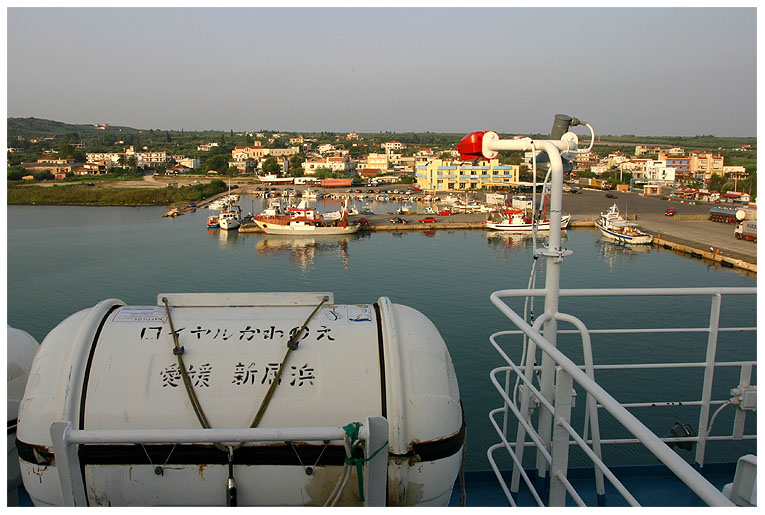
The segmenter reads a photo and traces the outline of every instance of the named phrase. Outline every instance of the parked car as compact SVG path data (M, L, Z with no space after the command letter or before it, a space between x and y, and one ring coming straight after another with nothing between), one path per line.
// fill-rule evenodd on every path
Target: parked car
M420 223L436 223L437 221L435 217L429 216L431 217L426 217L424 218L419 220Z
M441 210L443 211L439 211L437 214L441 216L447 216L452 214L452 211L450 210Z
M581 191L577 189L571 189L570 193L575 194L581 194Z
M399 217L395 217L391 219L390 218L390 223L393 224L406 224L407 222L403 218Z
M676 213L676 209L674 208L669 208L664 212L665 216L674 216Z
M605 196L607 198L615 199L618 197L614 194L610 193L606 193Z

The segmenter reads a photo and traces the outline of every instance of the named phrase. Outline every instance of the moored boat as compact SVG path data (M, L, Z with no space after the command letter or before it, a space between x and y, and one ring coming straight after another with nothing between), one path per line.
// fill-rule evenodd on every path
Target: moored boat
M347 218L348 214L347 207L347 202L339 212L323 215L314 208L307 207L304 200L296 207L287 208L287 216L257 217L252 220L267 234L278 235L293 235L297 234L326 235L353 234L359 230L360 225L348 223Z
M223 210L218 217L219 227L224 230L230 230L237 229L241 223L241 208L237 205L232 205Z
M535 224L531 218L527 216L523 210L517 210L509 209L500 211L495 214L486 223L486 227L493 230L531 233L536 224L536 230L540 232L549 232L550 228L550 219L545 219L539 220ZM561 218L561 229L566 229L570 219L570 215L563 215Z
M614 203L606 213L601 213L601 215L595 222L596 227L600 230L602 234L608 238L626 243L635 245L648 244L652 242L653 237L640 229L638 224L634 222L630 222L620 215L617 205Z
M219 228L219 221L218 216L214 215L213 216L209 216L206 225L208 229L217 228Z

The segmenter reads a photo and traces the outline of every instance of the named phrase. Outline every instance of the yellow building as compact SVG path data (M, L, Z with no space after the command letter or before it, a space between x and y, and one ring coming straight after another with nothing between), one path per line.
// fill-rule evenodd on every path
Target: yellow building
M479 161L477 165L470 163L455 163L434 158L425 165L417 166L415 175L418 187L427 190L445 191L452 190L483 189L507 189L518 185L520 169L518 165L500 165L497 159L489 161Z

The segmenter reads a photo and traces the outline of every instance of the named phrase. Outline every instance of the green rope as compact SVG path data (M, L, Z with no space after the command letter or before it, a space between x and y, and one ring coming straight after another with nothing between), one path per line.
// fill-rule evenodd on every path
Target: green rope
M380 453L388 445L388 441L385 442L367 458L355 458L351 456L356 450L360 444L358 440L360 422L354 422L342 427L352 442L357 442L351 448L351 455L345 457L345 464L356 467L358 485L359 497L362 504L365 500L363 485L363 463L370 461Z

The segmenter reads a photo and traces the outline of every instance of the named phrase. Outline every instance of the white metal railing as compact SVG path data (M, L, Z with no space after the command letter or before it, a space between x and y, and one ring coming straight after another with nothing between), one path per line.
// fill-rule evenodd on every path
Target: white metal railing
M346 433L343 427L305 427L214 429L126 429L73 430L70 421L54 422L50 428L64 506L87 506L88 502L78 455L78 446L88 444L147 444L154 443L177 444L206 443L219 444L267 442L342 442ZM386 500L388 453L388 421L383 417L367 417L359 429L358 439L364 442L365 471L364 476L365 506L385 506Z
M730 506L731 502L665 443L693 441L697 446L696 463L703 465L707 442L726 439L756 439L756 435L744 435L744 426L747 410L738 404L732 435L709 437L709 429L719 410L736 399L712 400L714 369L722 367L740 367L738 390L750 388L751 374L757 361L716 362L718 334L726 332L756 332L756 327L719 327L722 295L756 295L756 288L639 288L631 289L560 289L559 297L664 296L706 296L712 298L708 327L589 330L582 321L571 315L547 311L530 325L504 302L504 298L548 295L545 289L502 290L491 294L491 301L520 329L495 333L489 339L507 364L491 371L491 380L504 402L503 406L492 411L489 418L502 441L488 449L489 461L510 504L516 506L512 495L518 493L522 479L537 504L546 505L522 466L525 447L536 449L538 474L549 479L549 506L564 506L567 493L580 507L585 504L566 477L570 448L577 445L593 463L599 502L605 494L604 479L608 480L630 505L640 505L602 460L601 446L609 444L641 444L651 452L707 504L714 506ZM677 402L666 401L620 404L594 380L594 370L658 369L669 368L700 368L704 370L701 401L681 401L684 406L699 406L699 436L659 438L634 416L626 408L677 406ZM624 334L707 333L706 361L694 363L660 363L609 365L594 365L590 334L626 335ZM577 365L561 352L539 331L551 321L573 324L575 330L556 330L557 334L577 333L581 335L584 365ZM598 418L598 409L604 409L635 438L601 439ZM525 362L516 365L497 342L497 337L523 334L528 346L524 352ZM572 392L575 383L586 392L584 434L580 435L571 425ZM510 487L506 484L494 457L498 449L505 449L514 463ZM508 437L510 415L517 420L514 443ZM537 428L533 427L531 414L537 405L540 410ZM543 353L542 366L534 364L537 347ZM545 384L553 380L555 386L545 394ZM715 405L721 406L710 419L710 409ZM540 383L539 389L532 384L536 378ZM544 427L548 420L551 427Z

